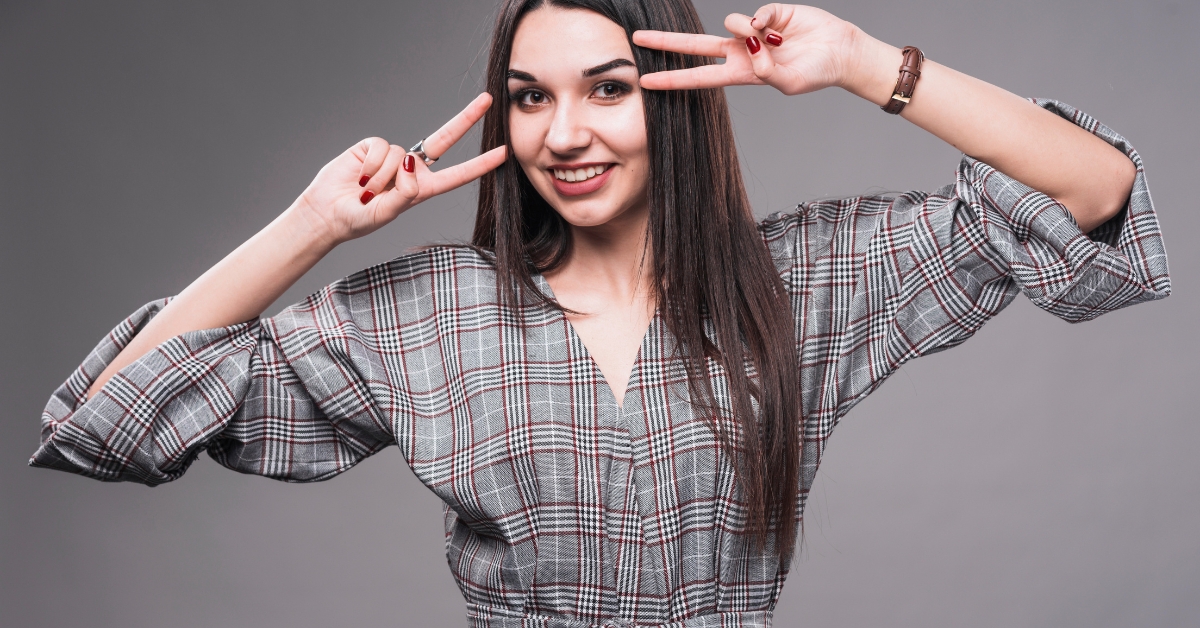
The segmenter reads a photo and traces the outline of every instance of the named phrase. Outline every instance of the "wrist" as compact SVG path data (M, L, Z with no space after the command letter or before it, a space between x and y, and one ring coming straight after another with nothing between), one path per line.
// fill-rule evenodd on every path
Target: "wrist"
M280 229L286 232L288 237L308 253L322 257L348 238L340 237L337 231L321 213L314 209L302 194L274 221Z
M904 57L900 49L872 37L858 29L851 47L852 61L847 64L846 74L841 84L842 88L879 106L885 105L890 99L894 91Z

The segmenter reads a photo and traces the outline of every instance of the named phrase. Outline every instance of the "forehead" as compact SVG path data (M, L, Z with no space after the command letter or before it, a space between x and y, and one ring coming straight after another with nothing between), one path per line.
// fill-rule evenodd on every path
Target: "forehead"
M531 73L540 79L564 76L578 77L582 70L620 58L634 60L626 33L622 27L600 14L584 9L568 9L547 5L530 12L521 20L514 37L509 68Z

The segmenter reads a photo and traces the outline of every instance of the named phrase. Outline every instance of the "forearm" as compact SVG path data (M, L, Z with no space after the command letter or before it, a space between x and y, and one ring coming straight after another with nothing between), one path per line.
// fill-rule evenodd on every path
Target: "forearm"
M92 396L117 372L169 338L191 331L227 326L253 319L259 315L332 249L333 244L310 222L310 218L293 205L271 223L199 277L176 297L130 342L93 383L87 395Z
M1133 185L1135 166L1125 155L1085 130L1005 90L926 59L912 99L900 115L971 156L985 162L1009 176L1063 203L1085 234L1112 217L1125 205ZM847 90L878 105L884 105L893 93L902 57L899 49L862 34L858 48L857 61L844 86Z

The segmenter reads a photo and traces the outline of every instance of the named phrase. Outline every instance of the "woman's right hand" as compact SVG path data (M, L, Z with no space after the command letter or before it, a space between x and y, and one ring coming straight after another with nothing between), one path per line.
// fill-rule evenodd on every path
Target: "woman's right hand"
M167 339L189 331L227 326L257 317L337 244L372 232L417 203L470 182L505 162L505 148L499 147L459 165L432 173L424 162L381 139L371 137L355 145L322 168L311 184L289 209L183 290L128 343L89 387L88 397L94 396L114 374ZM477 122L491 104L491 97L484 93L423 143L427 156L440 156Z
M414 205L468 183L501 165L506 160L505 147L498 147L461 164L432 172L421 159L378 137L363 139L323 167L294 206L331 247L377 230ZM492 102L491 96L485 92L437 131L424 140L423 150L431 158L440 157L482 117Z

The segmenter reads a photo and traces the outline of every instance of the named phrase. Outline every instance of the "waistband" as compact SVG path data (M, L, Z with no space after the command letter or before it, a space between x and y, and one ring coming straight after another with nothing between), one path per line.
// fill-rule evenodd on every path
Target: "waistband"
M693 617L683 621L657 624L644 624L615 618L596 624L573 619L527 614L500 608L490 607L467 603L468 624L469 628L770 628L772 616L771 611L737 612L725 612Z

